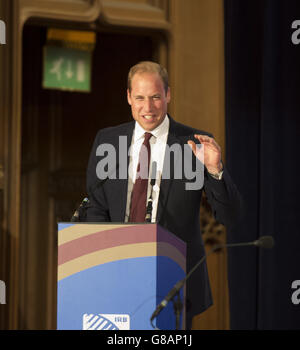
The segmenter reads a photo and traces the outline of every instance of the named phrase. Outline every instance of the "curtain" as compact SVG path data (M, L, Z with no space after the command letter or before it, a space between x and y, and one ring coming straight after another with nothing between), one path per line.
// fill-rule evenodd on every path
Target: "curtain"
M227 233L228 243L250 241L264 235L272 235L276 244L272 250L263 250L252 247L228 248L228 271L230 302L231 329L300 329L300 303L297 304L297 292L294 281L300 280L300 208L299 203L300 193L299 152L300 132L300 45L293 43L292 36L296 29L291 27L293 22L300 19L300 0L283 1L277 0L224 0L225 32L226 144L226 164L244 199L245 205L245 213L241 222L232 230ZM300 292L298 298L300 302Z

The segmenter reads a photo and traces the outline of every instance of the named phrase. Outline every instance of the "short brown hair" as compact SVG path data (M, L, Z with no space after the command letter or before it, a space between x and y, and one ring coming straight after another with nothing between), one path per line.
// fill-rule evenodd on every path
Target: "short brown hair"
M150 61L142 61L135 65L129 70L128 77L128 81L127 86L130 93L131 91L131 84L133 77L136 73L146 73L144 72L151 73L158 73L162 80L164 85L165 92L167 93L169 85L168 82L168 74L166 69L157 63Z

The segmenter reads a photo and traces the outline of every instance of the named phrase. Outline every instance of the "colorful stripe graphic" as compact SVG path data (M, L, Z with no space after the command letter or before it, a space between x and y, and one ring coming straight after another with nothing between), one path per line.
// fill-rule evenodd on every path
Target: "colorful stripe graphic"
M150 316L158 304L174 285L185 276L186 268L186 244L163 228L156 224L99 224L79 223L73 224L63 223L59 225L58 240L58 281L57 304L57 329L64 329L136 329L152 329L150 322ZM175 324L173 306L170 302L164 310L155 321L158 328L163 329L173 329ZM185 295L185 287L180 293L183 300ZM183 313L183 325L185 322L185 313Z
M113 261L133 258L151 256L167 256L176 262L182 269L185 273L185 243L174 236L171 236L167 231L158 226L158 230L154 230L152 225L126 225L122 224L118 225L84 224L76 224L59 230L58 245L58 280L62 279L91 267Z

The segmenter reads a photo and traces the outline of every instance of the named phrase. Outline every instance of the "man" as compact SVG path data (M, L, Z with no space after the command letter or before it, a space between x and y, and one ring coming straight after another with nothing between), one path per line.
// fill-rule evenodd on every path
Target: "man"
M87 221L101 222L105 221L118 222L145 222L146 207L151 190L150 180L143 181L140 176L141 166L141 152L143 145L147 148L150 155L148 162L151 174L151 164L155 161L157 165L156 176L156 184L153 188L153 207L151 213L151 220L158 223L187 243L187 270L188 272L205 253L199 225L199 213L202 190L204 190L217 220L228 227L232 226L238 218L240 209L240 197L227 171L223 166L221 160L221 148L209 134L175 122L167 113L167 107L171 97L166 70L154 62L141 62L130 69L128 77L127 97L134 121L114 127L101 130L97 134L90 157L87 173L87 186L90 203L87 209ZM96 157L97 148L104 144L112 144L116 150L116 155L122 151L120 144L120 136L125 137L128 141L129 152L128 179L115 179L99 180L96 173L99 160L104 158ZM187 284L186 294L187 300L187 328L191 327L192 317L208 308L212 302L206 264L202 264L193 274ZM187 190L187 184L193 185L190 180L182 171L182 177L175 176L176 160L172 160L166 156L168 147L179 145L183 148L189 144L193 152L194 161L204 161L203 186L195 189ZM168 161L170 178L163 176ZM201 159L199 149L195 143L204 145ZM119 163L115 168L121 168Z

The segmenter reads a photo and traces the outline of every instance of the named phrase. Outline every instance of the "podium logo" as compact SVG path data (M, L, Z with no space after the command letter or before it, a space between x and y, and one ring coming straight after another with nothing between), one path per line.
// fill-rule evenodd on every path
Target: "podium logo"
M84 314L83 317L83 330L130 330L130 316L126 314Z

